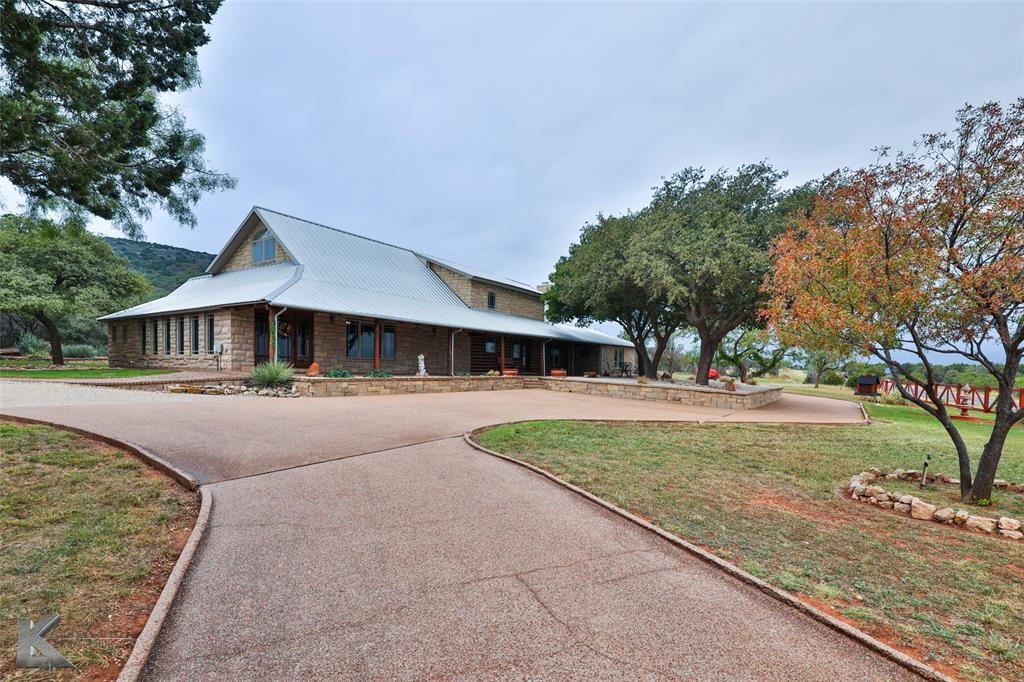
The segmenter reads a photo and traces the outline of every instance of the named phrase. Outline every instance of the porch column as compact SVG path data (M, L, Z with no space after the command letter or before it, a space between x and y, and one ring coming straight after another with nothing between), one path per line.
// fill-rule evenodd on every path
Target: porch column
M275 327L275 321L272 306L268 305L268 361L276 361L276 355L275 351L277 343L277 331Z
M373 365L373 369L380 369L381 349L381 324L379 320L375 322L374 348Z
M503 373L505 369L505 338L503 334L500 338L500 348L499 363L500 369Z

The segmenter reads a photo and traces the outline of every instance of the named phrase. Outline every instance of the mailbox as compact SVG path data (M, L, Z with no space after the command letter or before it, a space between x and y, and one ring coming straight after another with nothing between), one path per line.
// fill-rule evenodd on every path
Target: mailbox
M856 381L856 387L855 394L861 396L880 396L878 389L880 383L880 379L877 375L867 374L858 377Z

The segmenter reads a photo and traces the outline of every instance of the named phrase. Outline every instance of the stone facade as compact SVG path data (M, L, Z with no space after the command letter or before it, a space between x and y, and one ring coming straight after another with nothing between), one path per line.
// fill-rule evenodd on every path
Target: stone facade
M293 385L297 394L304 397L333 397L375 395L388 395L414 393L438 393L524 389L524 379L520 377L443 377L400 377L380 379L368 378L335 379L320 377L297 377Z
M616 367L615 354L617 347L613 346L602 346L600 358L600 371L604 372L609 371ZM638 365L636 359L636 352L635 348L629 347L621 347L623 352L623 357L622 362L631 366L634 371L637 371Z
M618 381L586 380L544 377L540 379L544 388L551 390L592 395L644 400L677 402L687 405L731 409L753 409L772 403L781 397L783 389L761 389L745 393L734 393L721 390L685 385L669 386L642 384Z
M212 315L214 323L213 342L225 344L225 351L220 358L220 370L245 371L253 366L253 323L254 309L250 306L168 316L156 316L114 321L108 324L108 353L110 367L149 367L217 370L217 355L208 352L207 318ZM192 353L192 319L195 315L199 319L199 353ZM184 318L183 352L178 353L178 318ZM170 321L170 352L165 352L166 320ZM142 348L140 324L145 326L145 349ZM156 343L154 352L154 322L156 322Z
M540 298L540 292L534 294L498 284L473 279L437 264L431 262L430 267L459 298L471 308L488 309L488 293L494 293L495 299L494 310L514 315L544 320L544 305Z
M295 262L278 240L275 247L275 256L273 260L264 261L254 264L252 258L252 251L253 237L264 230L262 223L257 222L255 226L248 231L243 242L230 257L221 269L220 272L228 272L284 262Z

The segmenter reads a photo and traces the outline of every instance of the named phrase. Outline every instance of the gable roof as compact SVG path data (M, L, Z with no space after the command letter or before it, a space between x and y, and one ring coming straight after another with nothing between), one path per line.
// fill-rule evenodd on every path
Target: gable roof
M166 297L99 318L108 320L264 302L274 305L461 329L611 345L632 346L629 342L594 330L468 307L426 264L431 261L469 276L537 293L527 284L422 255L414 251L260 207L254 207L207 269L208 274L189 280ZM258 222L270 230L294 261L222 273L222 269Z

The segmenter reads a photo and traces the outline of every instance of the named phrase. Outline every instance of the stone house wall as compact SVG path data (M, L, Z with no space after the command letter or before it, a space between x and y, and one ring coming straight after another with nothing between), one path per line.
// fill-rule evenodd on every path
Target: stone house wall
M600 358L600 372L604 372L615 366L615 351L617 347L613 346L602 346ZM637 368L636 351L633 347L622 347L623 353L623 362L630 364L635 372Z
M253 306L240 308L229 308L207 311L116 320L107 324L109 365L113 367L148 367L216 370L217 356L207 352L207 315L214 315L214 343L225 343L225 351L221 358L221 369L233 371L248 370L253 365ZM192 353L192 334L191 321L193 316L199 317L199 354ZM184 317L184 353L178 353L178 317ZM170 354L164 352L165 320L171 320ZM141 348L140 323L145 324L146 334L146 349ZM157 321L157 353L153 352L153 331L152 324Z
M252 258L252 245L254 236L263 231L264 225L259 221L249 231L241 245L236 250L222 268L220 272L228 272L284 262L293 262L292 258L287 252L278 239L275 248L275 259L264 261L254 265Z
M523 291L493 283L474 280L450 269L431 262L430 267L459 298L471 308L488 309L487 302L488 292L495 293L495 305L494 310L514 315L544 320L544 305L538 294L530 294Z

